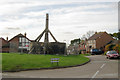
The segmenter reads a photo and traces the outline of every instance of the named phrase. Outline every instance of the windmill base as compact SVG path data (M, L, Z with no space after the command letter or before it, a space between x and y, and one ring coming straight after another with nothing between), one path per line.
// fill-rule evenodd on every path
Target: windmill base
M55 42L51 42L47 43L47 47L43 47L46 45L44 42L32 42L30 47L33 48L31 52L29 53L32 54L66 54L66 43Z

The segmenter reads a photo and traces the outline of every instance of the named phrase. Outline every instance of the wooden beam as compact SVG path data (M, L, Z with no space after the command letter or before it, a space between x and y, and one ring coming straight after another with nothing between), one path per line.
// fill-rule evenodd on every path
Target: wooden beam
M52 37L55 41L56 42L58 42L53 35L49 29L49 32Z
M38 42L39 42L41 38L45 32L45 30L34 40Z

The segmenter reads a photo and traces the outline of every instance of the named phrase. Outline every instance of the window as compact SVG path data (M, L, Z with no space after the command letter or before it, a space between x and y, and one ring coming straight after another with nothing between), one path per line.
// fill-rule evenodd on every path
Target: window
M20 47L24 47L28 48L29 46L30 41L24 37L19 37L19 45Z
M90 41L87 42L90 43Z
M19 42L19 46L22 46L22 42Z
M22 37L22 42L26 42L24 37Z
M29 45L28 41L26 44L27 45Z
M30 42L27 40L26 38L26 42Z
M23 42L22 41L21 39L23 38L19 37L19 42Z
M25 47L25 42L24 43L23 41L22 46Z

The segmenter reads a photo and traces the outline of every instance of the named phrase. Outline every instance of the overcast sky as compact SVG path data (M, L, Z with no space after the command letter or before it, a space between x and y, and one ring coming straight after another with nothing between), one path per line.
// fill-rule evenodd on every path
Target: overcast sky
M46 13L49 13L49 28L50 30L58 41L63 42L63 41L67 41L67 43L72 39L79 38L88 31L105 31L109 33L119 32L118 31L118 0L107 0L103 2L103 0L100 1L102 2L98 2L98 0L93 0L88 2L87 0L83 2L84 1L78 0L2 0L0 2L0 37L6 38L8 35L9 39L20 33L24 34L25 32L27 33L27 37L32 40L36 39L39 34L44 30L45 26L45 21Z

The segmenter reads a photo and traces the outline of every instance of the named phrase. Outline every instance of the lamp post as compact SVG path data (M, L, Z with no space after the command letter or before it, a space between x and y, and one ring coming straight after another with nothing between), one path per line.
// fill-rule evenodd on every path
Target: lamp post
M62 41L66 44L65 47L64 55L67 55L67 41L65 40Z

